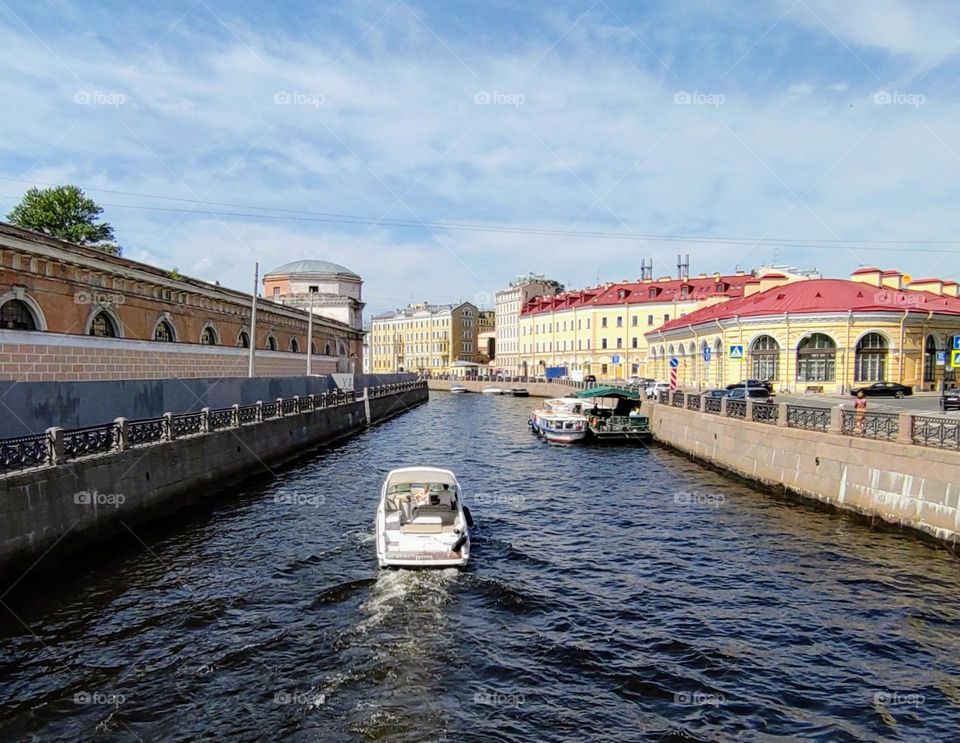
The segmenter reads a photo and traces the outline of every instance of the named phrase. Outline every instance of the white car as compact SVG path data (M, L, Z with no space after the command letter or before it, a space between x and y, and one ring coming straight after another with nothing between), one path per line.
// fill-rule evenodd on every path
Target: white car
M647 399L654 399L658 397L661 392L669 391L670 387L669 383L665 382L656 382L653 384L648 386L645 391Z

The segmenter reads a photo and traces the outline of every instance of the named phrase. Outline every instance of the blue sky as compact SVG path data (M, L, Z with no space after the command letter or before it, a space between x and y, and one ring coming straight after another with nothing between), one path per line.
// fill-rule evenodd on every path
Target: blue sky
M843 276L862 263L957 278L960 262L955 246L926 243L958 238L960 190L959 5L950 2L894 0L791 0L764 2L421 2L402 0L315 3L185 0L151 3L0 0L0 67L7 108L0 122L0 209L6 213L29 183L76 183L102 203L129 257L248 290L255 260L267 269L296 258L315 257L342 262L363 276L371 312L422 300L487 302L513 275L542 271L572 286L637 277L641 258L653 258L657 276L674 272L676 252L690 253L692 273L750 268L776 260ZM693 243L467 231L225 215L212 202L399 220L529 227L558 231L836 241L787 247L731 242ZM108 192L157 194L199 202L170 202ZM852 245L863 240L917 241L909 244Z

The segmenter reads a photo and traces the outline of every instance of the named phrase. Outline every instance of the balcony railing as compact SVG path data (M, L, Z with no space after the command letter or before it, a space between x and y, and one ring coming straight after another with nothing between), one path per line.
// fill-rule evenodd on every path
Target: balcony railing
M163 417L128 421L120 418L110 423L71 430L53 428L44 433L5 439L0 439L0 475L37 467L48 466L93 455L170 441L174 439L255 424L266 419L302 413L360 400L357 391L338 391L247 405L182 414L167 414ZM370 399L391 396L426 387L426 382L413 381L368 388Z

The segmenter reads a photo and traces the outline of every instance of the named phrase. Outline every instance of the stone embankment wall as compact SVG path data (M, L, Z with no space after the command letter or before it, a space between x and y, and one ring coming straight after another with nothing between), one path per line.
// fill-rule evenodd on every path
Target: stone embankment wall
M960 508L960 452L925 447L903 442L877 440L754 422L660 404L644 403L644 413L649 415L655 440L717 467L769 487L782 490L934 537L956 551L960 545Z
M470 381L444 380L437 380L429 379L428 384L429 390L442 391L449 391L450 387L455 384L462 385L472 392L480 393L485 386L494 385L503 389L524 388L534 397L551 398L559 398L571 395L577 391L578 387L557 383L510 382Z
M148 517L151 511L180 499L197 499L221 490L226 483L259 472L268 472L270 463L297 456L385 420L427 401L427 388L411 382L402 389L372 390L368 399L359 394L357 400L177 438L155 442L0 476L0 571L31 561L56 545L59 551L122 530L123 526Z

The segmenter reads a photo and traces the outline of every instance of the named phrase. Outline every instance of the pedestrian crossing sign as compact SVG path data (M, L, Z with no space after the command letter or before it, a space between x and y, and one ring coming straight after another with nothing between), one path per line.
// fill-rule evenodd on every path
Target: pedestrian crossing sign
M730 345L730 359L742 361L744 357L743 345Z
M950 365L953 369L960 368L960 350L952 350L950 358Z

